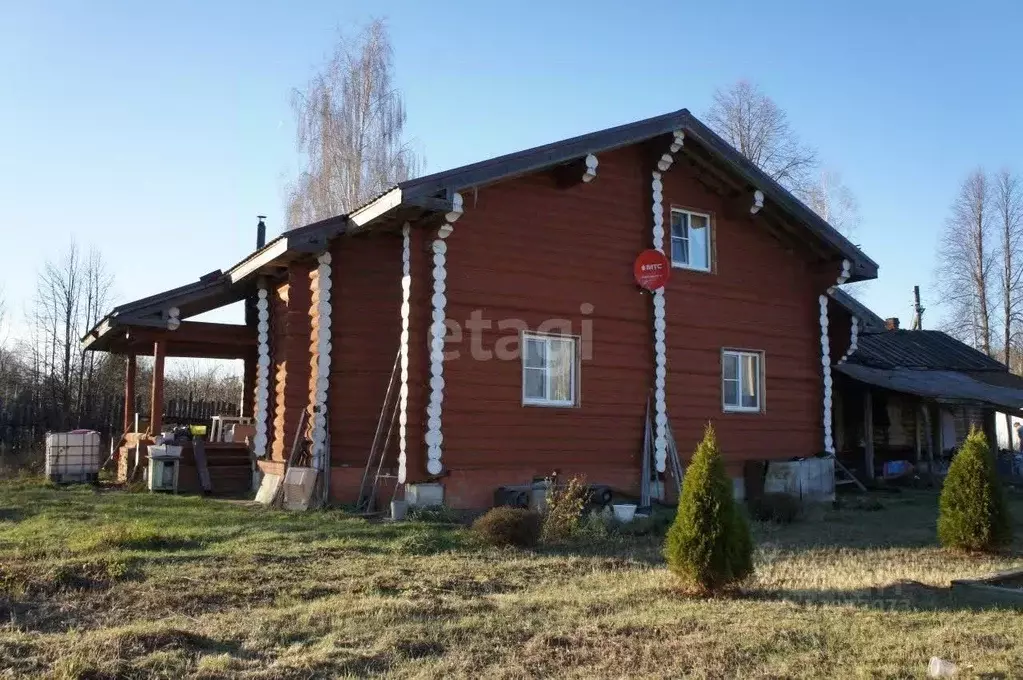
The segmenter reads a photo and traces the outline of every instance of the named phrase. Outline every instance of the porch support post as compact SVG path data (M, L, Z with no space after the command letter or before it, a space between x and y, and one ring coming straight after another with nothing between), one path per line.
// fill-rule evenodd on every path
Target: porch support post
M922 401L920 405L920 412L923 418L923 432L925 436L925 444L927 451L927 456L929 463L929 473L934 474L935 449L937 448L936 437L936 432L934 422L932 422L930 405L926 402Z
M443 472L442 455L442 407L444 395L443 363L446 329L445 319L446 297L446 260L447 246L445 240L453 231L453 224L463 213L463 202L460 194L454 193L452 201L452 211L446 214L445 221L437 230L437 237L432 244L434 268L433 272L432 321L430 333L430 395L427 410L427 426L425 438L427 449L427 472L435 477Z
M160 434L162 427L162 416L164 396L164 371L166 348L166 340L160 339L154 342L154 359L151 398L151 413L149 431L154 436Z
M918 466L921 461L922 455L921 424L921 405L917 404L917 406L914 410L914 427L915 449L915 462Z
M874 479L875 475L874 470L874 434L873 411L872 393L869 387L867 387L864 396L864 441L865 457L864 461L866 478L870 479Z
M660 473L665 472L668 446L668 420L666 404L666 379L667 363L666 340L666 305L665 290L663 286L653 291L654 371L654 453L656 470ZM684 143L684 131L678 130L673 133L673 141L669 148L669 152L662 155L656 163L656 168L651 175L652 247L663 254L665 233L664 224L663 190L662 173L670 169L674 161L674 155L682 150Z
M982 429L988 441L989 448L992 454L996 455L998 450L998 446L996 420L995 410L991 408L984 408L982 411ZM1011 427L1008 433L1010 440L1011 447Z
M248 352L243 360L243 370L242 391L240 399L239 414L240 417L251 417L253 412L253 407L256 376L256 354Z
M123 432L130 432L134 426L135 400L135 386L137 370L137 362L135 354L130 354L126 356L126 363L124 393Z

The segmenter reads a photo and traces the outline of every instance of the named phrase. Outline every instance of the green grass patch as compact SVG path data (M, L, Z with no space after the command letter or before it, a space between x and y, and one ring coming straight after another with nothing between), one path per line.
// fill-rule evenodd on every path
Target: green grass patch
M921 677L932 654L951 659L978 675L1023 677L1023 617L1016 611L972 609L954 602L948 591L949 581L1023 566L1019 542L1002 555L953 555L936 544L937 493L914 491L884 496L883 507L809 508L797 523L753 522L756 574L739 595L706 599L681 596L660 555L670 511L625 527L587 519L570 541L532 551L484 547L473 540L469 530L441 515L404 523L371 522L334 510L298 514L270 511L249 504L192 497L124 493L86 487L56 487L21 478L0 488L0 677L76 678L159 677L167 678L452 677ZM1010 496L1016 518L1023 517L1019 494Z

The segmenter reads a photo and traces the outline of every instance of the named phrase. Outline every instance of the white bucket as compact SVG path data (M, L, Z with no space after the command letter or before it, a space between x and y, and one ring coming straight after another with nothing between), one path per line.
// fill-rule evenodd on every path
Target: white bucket
M952 662L935 657L931 657L928 667L928 677L933 678L947 678L952 677L958 673L958 666Z
M627 523L633 520L637 507L635 504L613 504L613 510L614 516L616 520L623 523Z

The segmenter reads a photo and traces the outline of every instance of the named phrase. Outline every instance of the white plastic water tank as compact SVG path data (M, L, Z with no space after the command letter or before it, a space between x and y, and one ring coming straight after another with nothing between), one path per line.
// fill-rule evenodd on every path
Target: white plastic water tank
M64 433L48 433L46 439L45 473L48 479L55 482L89 482L96 481L101 463L100 456L100 436L98 432L87 430L77 430Z

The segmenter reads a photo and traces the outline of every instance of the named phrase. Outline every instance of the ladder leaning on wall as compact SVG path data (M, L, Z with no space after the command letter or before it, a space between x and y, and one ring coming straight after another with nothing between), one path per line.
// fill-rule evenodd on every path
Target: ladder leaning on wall
M652 480L653 472L656 468L656 453L653 438L654 429L651 414L651 403L649 395L646 406L643 447L642 454L642 474L639 506L645 508L650 506L652 501ZM684 472L671 426L670 420L665 427L667 441L666 470L676 481L678 489L678 495L681 496L681 488Z
M381 480L393 479L397 491L397 475L383 473L385 459L393 436L398 427L400 390L398 386L400 370L400 348L394 362L364 471L356 511L360 513L370 513L374 511Z

